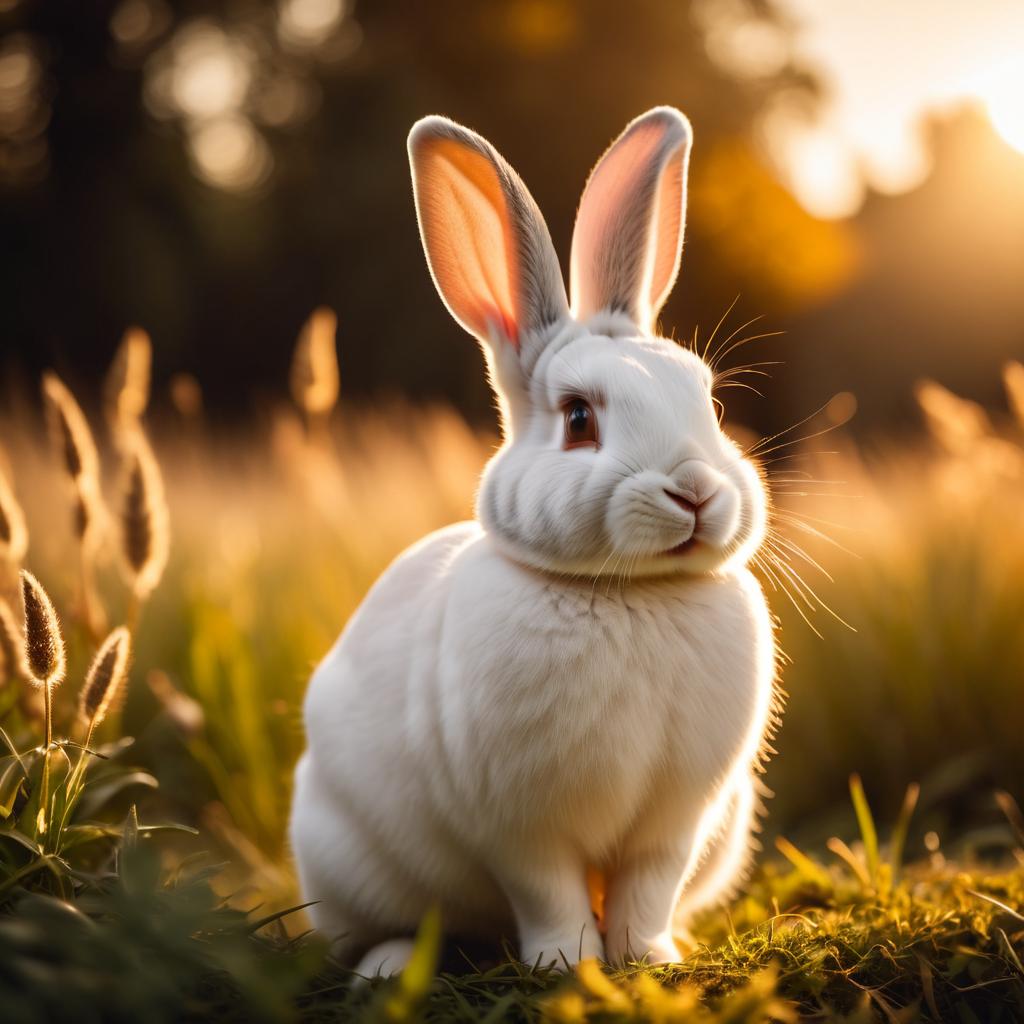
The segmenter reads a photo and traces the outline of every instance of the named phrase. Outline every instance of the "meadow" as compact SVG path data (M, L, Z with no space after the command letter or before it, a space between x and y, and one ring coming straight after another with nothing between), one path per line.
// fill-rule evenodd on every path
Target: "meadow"
M232 431L210 425L197 379L180 376L150 402L149 339L129 331L103 388L74 395L48 375L42 397L13 391L0 424L0 591L5 603L0 775L0 991L8 1021L58 1019L72 1007L83 1020L273 1019L842 1020L1010 1021L1024 1017L1024 743L1024 367L1002 367L1008 404L989 412L926 380L912 396L926 429L913 441L862 446L848 434L849 398L837 399L776 437L736 436L757 448L775 496L773 536L758 568L780 622L786 713L765 778L767 812L757 873L744 895L699 923L697 951L680 967L606 972L589 963L568 977L516 965L494 950L462 951L442 942L439 921L424 920L416 957L399 980L353 989L304 922L285 841L291 769L303 746L300 709L306 679L376 576L402 548L432 529L470 515L476 479L498 438L473 429L452 409L393 403L357 409L340 399L332 313L319 310L297 345L289 397ZM22 652L22 567L30 572ZM58 664L57 629L66 644L66 672Z

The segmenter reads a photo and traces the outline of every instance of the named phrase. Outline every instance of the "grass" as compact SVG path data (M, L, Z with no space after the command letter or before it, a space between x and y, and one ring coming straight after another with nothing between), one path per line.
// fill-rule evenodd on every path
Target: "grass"
M11 401L0 459L0 595L20 614L16 569L30 567L62 618L67 674L43 720L39 689L12 677L0 691L0 719L8 749L0 767L0 997L8 1020L83 1019L372 1020L896 1020L1010 1021L1024 1017L1024 839L1018 807L1024 770L1020 725L1024 606L1024 370L1006 370L1012 417L999 420L931 383L918 390L931 441L868 451L854 447L830 409L774 442L769 469L778 503L776 547L788 560L763 578L780 620L789 705L765 781L773 791L758 872L743 897L696 923L697 948L681 967L604 972L590 964L568 977L510 963L499 951L440 944L437 921L425 921L414 965L396 982L354 988L306 928L299 900L284 841L292 766L303 744L298 711L308 674L379 572L398 551L430 530L470 514L477 475L494 443L446 408L333 408L338 376L330 364L333 317L319 310L304 331L291 381L299 412L274 408L244 436L228 437L206 427L195 381L170 408L148 413L156 459L140 430L149 400L148 340L130 333L107 384L103 417L48 378L47 399L54 440L47 444L35 410ZM124 708L107 707L91 731L79 714L85 680L110 627L128 625L133 656ZM50 760L47 805L68 826L42 837L37 832L43 766Z
M350 989L342 977L300 1001L307 1018L342 1021L363 1014L381 1019L482 1020L755 1022L811 1019L838 1022L901 1021L1016 1021L1024 1014L1024 968L1019 957L1024 936L1024 852L1018 848L1004 870L948 863L940 853L903 870L899 832L908 824L909 809L884 849L878 847L874 821L858 779L850 784L865 832L860 842L843 857L826 864L781 841L785 857L763 865L745 897L727 911L710 913L698 926L699 945L683 964L657 968L635 965L612 971L586 961L572 973L539 972L507 962L485 970L443 971L437 981L423 963L436 964L440 951L431 922L426 922L418 941L420 960L400 981L382 984L377 992Z

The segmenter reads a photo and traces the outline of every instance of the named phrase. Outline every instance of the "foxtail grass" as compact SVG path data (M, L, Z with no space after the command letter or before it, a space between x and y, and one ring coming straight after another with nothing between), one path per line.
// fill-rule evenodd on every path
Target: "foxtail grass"
M67 474L74 482L86 481L95 487L99 476L99 462L95 442L87 421L78 403L71 392L56 374L47 370L42 377L42 387L55 444L62 456Z
M24 667L23 642L21 631L7 602L0 598L0 686L15 682L25 677L26 671Z
M96 652L79 695L79 717L85 726L84 740L76 763L66 787L65 811L62 821L62 828L80 795L87 757L91 756L91 746L95 731L121 699L127 678L131 652L131 637L126 627L120 625L110 633Z
M330 308L322 307L314 311L302 328L293 355L290 381L293 397L304 416L308 433L311 439L324 441L329 417L337 402L339 391L339 372L336 348L337 317Z
M5 474L0 469L0 560L15 568L19 567L25 556L28 546L28 533L23 511Z
M48 826L49 776L50 752L53 741L53 691L65 677L66 667L64 642L58 617L49 596L38 580L28 570L22 570L21 574L25 621L23 662L30 681L41 688L44 698L44 743L42 785L36 827L38 836L45 835Z
M152 346L148 333L140 327L131 327L125 332L108 372L104 388L105 411L112 436L119 444L130 436L138 428L149 401L151 380Z
M103 512L98 451L85 416L71 392L54 373L47 371L43 376L42 388L55 447L62 460L70 483L72 506L72 526L78 547L79 581L82 620L91 637L97 641L105 628L105 616L97 594L95 578L95 554L102 531Z
M89 745L93 732L119 700L126 677L130 655L130 635L126 627L120 625L108 635L94 657L80 694L79 713L81 720L87 724L85 746Z
M158 584L165 569L169 552L169 517L160 468L145 435L140 430L135 432L126 456L126 470L121 507L121 552L131 591L128 627L133 632L143 604Z

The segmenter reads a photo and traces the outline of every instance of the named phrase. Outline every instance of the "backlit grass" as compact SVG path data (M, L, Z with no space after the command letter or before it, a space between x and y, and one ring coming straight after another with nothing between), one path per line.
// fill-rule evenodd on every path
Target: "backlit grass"
M0 722L9 741L0 793L0 994L9 1020L33 1020L89 1005L96 1019L347 1019L758 1020L777 1019L1013 1021L1024 1016L1022 837L1017 807L1024 771L1021 717L1024 665L1024 467L1021 370L1008 368L1009 411L992 416L930 383L917 394L931 439L862 451L824 413L771 445L796 442L767 455L777 502L777 547L788 561L762 577L781 624L788 706L765 782L772 791L759 870L744 896L696 924L698 947L681 967L604 972L589 964L568 978L508 963L496 950L469 949L448 936L437 981L437 923L426 922L417 960L401 981L353 989L296 912L274 917L299 901L284 839L292 766L303 746L299 710L307 677L378 574L401 549L430 530L470 514L476 479L495 442L445 408L332 408L337 384L317 389L312 365L297 364L292 381L299 412L276 408L241 436L225 436L203 424L196 383L148 422L154 453L131 444L149 397L145 340L132 334L106 391L105 415L82 401L99 452L84 474L68 462L65 430L48 441L37 409L21 400L0 425L0 499L8 511L0 589L21 628L16 569L29 567L54 600L67 644L67 681L53 690L50 796L77 842L65 849L36 834L45 743L40 695L14 670L0 693ZM133 657L124 709L105 712L87 743L78 711L87 670L110 626L131 626ZM300 358L324 360L325 313L308 325ZM163 573L147 576L146 530L162 543L169 522L170 548L153 547ZM73 780L79 742L98 750L82 779ZM178 823L198 836L153 827Z

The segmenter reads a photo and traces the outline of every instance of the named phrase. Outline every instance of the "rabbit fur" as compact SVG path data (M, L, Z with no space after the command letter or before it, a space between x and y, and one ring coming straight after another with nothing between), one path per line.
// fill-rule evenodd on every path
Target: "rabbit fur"
M695 353L655 334L655 320L679 270L691 126L675 108L658 107L633 121L594 168L582 198L572 244L569 301L546 224L523 182L486 140L443 117L427 117L413 126L409 146L418 219L431 274L451 314L481 342L502 417L504 442L483 473L474 520L440 530L402 553L375 584L311 679L304 711L308 747L296 770L290 839L314 923L361 974L399 970L411 951L409 937L428 908L438 905L448 931L516 937L525 962L570 965L584 957L669 963L681 958L676 939L692 912L723 897L746 869L755 817L755 775L776 713L774 627L761 589L746 567L764 534L768 499L759 472L722 431L711 398L711 370ZM587 871L607 880L602 920L594 916ZM596 424L596 436L570 445L569 430Z

